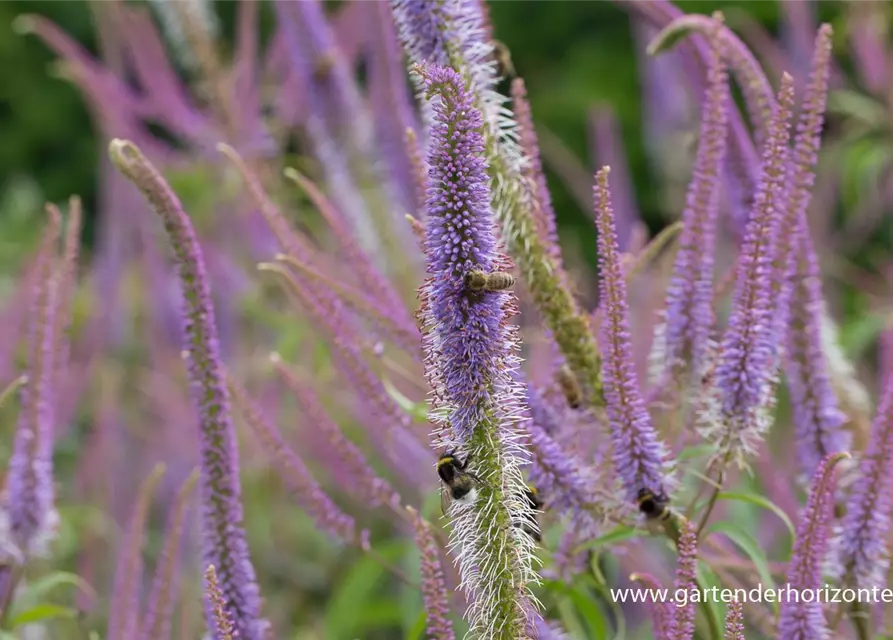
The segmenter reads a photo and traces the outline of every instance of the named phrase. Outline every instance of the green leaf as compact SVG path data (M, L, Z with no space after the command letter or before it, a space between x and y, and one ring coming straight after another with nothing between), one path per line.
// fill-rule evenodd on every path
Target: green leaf
M649 533L643 529L631 526L621 525L604 535L587 541L576 548L579 551L607 546L643 536Z
M707 618L706 621L710 629L710 634L706 637L717 638L723 636L720 630L724 628L724 614L723 607L718 599L706 598L699 604L699 608ZM705 562L699 559L697 563L697 585L703 594L706 590L715 588L719 590L723 588L721 581L710 566Z
M426 613L423 609L419 614L416 621L409 629L404 640L422 640L426 630L427 617Z
M771 501L761 495L741 492L722 492L718 494L718 500L727 500L743 502L771 511L779 517L786 526L791 535L792 540L796 537L796 531L793 523L785 512L778 506Z
M847 90L831 91L828 97L827 108L828 113L846 116L853 118L872 128L879 128L884 126L887 121L887 111L885 107L874 99L858 92Z
M68 572L57 571L30 583L26 583L23 593L17 598L13 608L13 616L20 615L15 612L22 607L32 607L48 597L51 592L62 586L73 586L93 598L97 597L96 593L92 586L79 576Z
M384 378L382 381L384 387L389 396L395 401L402 410L417 420L424 421L428 421L428 407L426 402L415 403L408 398L392 385L388 379Z
M336 640L350 640L371 635L370 623L393 622L399 625L400 615L399 607L391 606L387 599L387 594L381 592L380 585L386 571L380 560L393 564L399 559L407 543L401 539L384 544L375 550L376 557L364 555L339 582L338 588L329 599L324 618L325 632L322 636ZM376 617L375 608L386 608L385 617Z
M12 617L9 623L11 627L16 628L23 625L35 623L48 620L64 618L69 619L76 618L79 612L74 608L51 604L39 604Z
M607 638L609 633L609 626L607 621L603 612L594 599L587 594L582 592L580 588L573 588L568 595L574 605L576 610L582 617L589 629L589 634L585 637L596 638Z
M707 528L707 534L718 533L724 534L744 552L754 565L765 590L775 588L775 582L767 560L760 545L752 535L731 523L720 521ZM774 602L773 607L778 613L778 603Z

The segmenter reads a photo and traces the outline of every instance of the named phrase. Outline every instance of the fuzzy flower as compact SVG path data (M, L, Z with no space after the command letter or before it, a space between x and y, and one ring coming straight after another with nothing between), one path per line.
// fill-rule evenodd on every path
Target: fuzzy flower
M700 428L705 438L717 444L716 459L732 459L741 464L768 427L770 410L774 401L772 389L776 376L779 342L774 322L775 304L771 294L774 283L784 277L776 261L779 223L786 197L789 127L793 98L793 79L784 73L764 153L759 186L739 257L730 319L720 347L714 381L715 389L707 400L708 405L701 416Z
M185 305L183 319L184 346L188 357L188 373L200 430L202 526L202 554L204 563L217 568L220 590L242 640L262 640L266 623L260 619L260 596L242 522L243 518L236 435L230 412L230 401L218 352L218 339L203 258L194 230L178 199L155 168L132 142L114 139L110 145L110 156L120 171L137 186L161 218L172 245L182 284ZM206 622L213 629L215 619L212 609L206 608Z
M831 453L848 449L850 436L843 428L847 418L839 408L836 394L829 378L827 356L822 348L822 322L823 300L818 259L809 232L806 214L815 177L814 168L817 162L828 84L831 42L831 27L823 24L816 39L812 73L805 95L794 144L790 201L791 214L798 228L794 236L798 243L788 280L792 296L790 304L790 328L786 323L778 328L787 335L785 371L790 393L800 469L807 477L814 472L822 458Z
M472 271L493 272L501 270L506 261L497 254L493 220L490 214L482 137L479 132L483 122L458 73L448 68L431 66L425 71L428 90L441 92L442 99L435 107L437 122L432 132L433 144L428 160L430 166L425 249L428 257L428 272L431 276L424 289L428 313L438 326L428 337L439 342L435 349L429 349L428 371L437 371L444 378L433 386L435 393L443 393L455 407L449 421L455 439L465 441L494 405L492 378L504 356L505 344L497 338L504 333L505 307L511 300L510 293L492 292L470 295L465 284L465 275Z
M55 533L58 517L55 507L52 458L54 432L55 326L57 281L54 271L55 247L59 235L61 220L58 210L48 206L49 222L39 247L30 310L30 319L27 340L27 380L20 388L21 406L6 483L2 518L22 556L42 555Z
M440 562L437 544L429 523L424 520L413 508L407 507L409 513L414 526L416 544L419 549L421 557L421 569L422 582L421 586L427 620L426 626L429 640L453 640L455 636L450 618L449 591L448 592Z
M828 545L828 538L836 485L835 468L838 462L851 456L846 453L832 454L821 461L814 475L807 502L798 524L795 547L788 567L787 578L788 586L798 592L820 589L822 581L822 565ZM822 609L822 603L818 601L804 602L786 600L781 603L778 640L821 640L829 635Z
M684 591L691 593L698 588L696 578L698 548L696 526L687 520L684 524L678 546L678 558L675 581L675 592ZM672 621L668 640L692 640L695 628L695 599L691 597L684 607L675 607L675 614Z
M686 205L682 216L683 224L672 277L667 289L665 325L658 327L659 333L652 356L654 363L652 375L659 379L668 370L678 371L685 366L695 379L701 376L708 365L713 317L713 282L716 223L719 204L720 176L726 154L727 120L726 102L729 93L728 76L722 60L722 52L719 39L714 36L711 62L708 75L709 84L703 102L699 142L691 180L686 196Z
M621 480L630 502L635 501L639 490L646 488L656 493L663 492L666 484L664 446L653 427L638 385L632 353L626 285L620 262L608 182L609 167L604 167L597 174L593 193L597 224L600 278L600 298L604 313L601 340L604 351L604 394L610 425L614 470Z
M489 198L481 130L483 122L461 75L452 69L432 65L418 69L431 101L435 120L428 157L430 182L427 204L425 248L430 276L421 289L422 306L419 316L423 326L426 375L432 386L433 419L437 425L436 443L457 451L457 455L470 462L469 470L482 480L477 497L465 502L452 502L452 546L460 566L461 586L470 597L468 616L471 636L488 640L521 638L532 607L527 585L536 579L532 566L532 539L519 525L535 517L525 497L525 488L519 468L527 459L516 424L523 414L523 392L513 375L518 365L516 330L506 322L515 311L513 294L505 290L472 290L465 282L471 271L489 273L508 270L509 261L497 253L493 218L488 206Z
M836 573L852 586L859 588L868 588L884 586L889 563L888 537L893 500L889 488L893 482L893 467L890 463L893 458L893 376L888 376L885 382L867 449L860 461L858 476L851 489L839 536L834 545L838 552Z

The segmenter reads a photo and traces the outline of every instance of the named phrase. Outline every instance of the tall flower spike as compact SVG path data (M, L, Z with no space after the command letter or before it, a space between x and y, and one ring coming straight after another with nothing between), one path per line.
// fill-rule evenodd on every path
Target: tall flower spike
M420 318L423 324L426 374L433 388L433 419L437 425L436 443L456 451L481 480L478 497L470 502L453 502L450 511L453 526L451 547L457 552L462 587L470 599L468 614L471 637L484 640L513 639L523 636L531 606L528 584L535 580L532 564L532 539L518 525L535 517L526 500L520 466L527 458L516 424L523 414L522 391L513 376L518 365L516 329L507 322L515 312L514 297L508 290L472 292L464 285L467 272L508 270L508 259L497 253L492 215L488 207L488 191L481 130L483 122L461 76L452 69L432 65L418 69L432 102L434 117L428 161L431 168L427 207L425 248L430 276L422 287Z
M262 640L267 623L260 618L260 596L244 530L236 435L230 412L230 401L218 352L218 339L202 253L191 224L178 199L155 168L132 142L116 139L111 142L109 150L112 161L125 176L139 188L162 220L172 246L182 285L185 306L183 320L184 345L188 356L188 373L200 430L202 529L202 554L204 564L216 566L222 595L242 640ZM216 622L211 607L206 609L206 622L211 629Z
M608 182L610 167L603 167L596 175L596 184L593 191L598 240L600 291L600 301L605 313L601 328L601 341L604 351L604 394L610 425L614 470L622 482L630 502L635 501L639 490L646 488L656 493L664 491L666 484L664 447L652 425L637 381L629 331L629 314L626 285L620 262Z
M774 325L775 303L771 295L773 283L784 277L776 261L778 239L777 234L782 207L786 202L789 125L793 100L793 79L784 73L764 152L759 183L736 269L736 283L729 322L721 344L715 376L715 389L710 392L700 418L699 428L706 439L717 445L715 460L732 460L742 465L767 428L774 399L772 391L778 359L779 337Z
M708 73L709 84L702 107L700 137L692 177L686 196L686 206L682 216L683 224L672 277L667 289L665 325L659 326L652 355L653 365L652 376L659 380L667 372L677 373L687 368L693 379L699 379L707 367L710 353L710 334L713 323L713 286L716 225L719 203L719 190L726 149L727 127L726 101L729 93L728 76L723 62L720 39L714 35L712 39L712 57Z
M60 230L61 218L58 209L48 205L49 223L39 247L30 310L31 315L27 339L27 381L20 389L21 406L7 479L5 513L12 538L26 560L29 556L43 554L53 535L58 518L54 504L53 468L52 470L54 387L54 331L56 306L57 282L54 272L55 249Z
M436 541L430 525L412 507L406 507L414 524L416 544L420 553L421 586L427 620L426 626L429 640L453 640L455 636L449 617L450 612L449 599L450 593L447 589L442 570Z
M675 582L675 592L685 591L690 594L698 588L696 578L698 547L696 526L688 521L684 523L678 546L678 558ZM684 607L674 607L675 611L668 640L692 640L695 628L695 598L689 598Z
M158 464L140 486L134 506L122 540L123 545L118 554L113 595L109 609L109 621L106 637L110 640L127 640L134 637L138 630L139 607L143 569L142 552L150 506L157 485L164 474L165 468L164 464Z
M847 503L846 514L842 522L841 533L834 545L839 555L836 569L848 584L860 588L870 588L884 585L889 563L888 537L893 499L889 488L893 482L893 419L893 374L885 381L867 449L860 461L858 476L852 487Z
M789 208L798 230L793 236L797 241L788 280L792 295L790 306L790 327L783 325L778 330L785 332L787 351L785 370L791 401L800 469L808 478L827 454L848 449L850 441L849 434L843 429L847 418L840 409L828 372L827 354L822 350L822 329L823 299L818 260L808 228L807 212L814 180L828 86L831 46L831 26L823 25L816 36L811 75L803 101L803 108L799 118L793 152L791 190Z
M145 616L141 622L140 635L141 640L169 640L171 636L171 623L177 599L177 582L180 566L180 546L191 496L199 474L195 470L183 484L176 496L170 510L161 550L158 557L155 573L147 602Z
M838 462L851 456L847 453L832 454L821 461L814 475L806 505L801 515L797 530L795 547L788 567L787 578L788 587L799 592L819 590L822 583L822 566L828 546L828 537L836 487L835 468ZM815 599L810 602L789 599L781 603L778 640L820 640L829 636L823 613L822 603Z

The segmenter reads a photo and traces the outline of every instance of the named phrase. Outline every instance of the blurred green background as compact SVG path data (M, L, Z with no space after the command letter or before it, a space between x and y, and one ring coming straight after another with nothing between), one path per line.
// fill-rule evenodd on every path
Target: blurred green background
M627 13L608 1L498 1L489 3L497 37L508 45L517 71L526 80L537 124L554 132L583 161L587 157L586 112L594 103L609 102L618 113L643 215L651 228L659 227L669 212L662 211L657 191L652 189L642 141L638 67ZM54 56L37 38L15 34L11 25L17 14L33 12L49 17L95 53L98 46L87 1L14 0L0 3L0 194L7 194L11 181L33 179L47 201L60 201L75 192L84 198L88 212L95 211L95 169L100 150L87 108L73 85L50 74ZM746 6L747 13L775 33L780 8L777 2L738 2L677 2L686 11L709 13L718 8L728 12ZM561 224L567 231L576 226L591 229L587 214L577 207L562 184L550 172L549 179ZM231 37L235 1L219 0L215 3L227 36ZM821 18L832 19L841 12L841 3L820 3Z

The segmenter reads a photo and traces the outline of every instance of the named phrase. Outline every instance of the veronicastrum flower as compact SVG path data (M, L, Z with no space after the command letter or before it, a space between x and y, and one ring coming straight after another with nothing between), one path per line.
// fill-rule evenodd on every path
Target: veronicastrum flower
M793 100L793 79L784 73L764 152L759 185L736 269L736 283L729 322L719 351L713 389L708 392L700 417L700 429L703 436L716 445L715 460L734 461L742 465L768 427L771 409L774 404L774 386L778 356L779 338L774 319L775 309L771 294L774 283L784 277L776 260L779 240L777 236L783 206L786 202L789 125Z
M647 489L657 494L663 493L667 484L665 468L666 451L652 425L637 381L632 352L626 284L621 268L608 183L609 167L604 167L598 172L593 193L597 224L600 276L600 299L604 312L601 340L604 351L604 394L610 425L614 470L621 481L628 500L633 503L641 489Z
M420 568L422 580L421 588L427 620L426 625L429 640L454 640L455 636L450 618L449 594L441 567L437 544L430 524L425 520L411 507L406 507L413 524L416 544L420 553Z
M185 306L182 322L191 389L198 416L201 441L201 493L203 526L202 545L203 563L216 567L220 591L242 640L262 640L268 624L260 618L260 596L242 522L241 486L238 471L238 453L235 430L230 413L230 401L219 356L214 314L201 250L191 224L178 199L155 168L132 142L114 139L110 145L110 156L121 172L139 188L163 221L175 255L183 288ZM206 623L213 629L216 619L212 608L206 607Z
M791 171L790 213L797 228L790 241L797 244L790 249L794 255L788 270L786 288L790 290L790 305L782 303L779 310L789 309L789 314L781 313L779 331L785 332L787 352L785 371L790 393L800 469L807 477L814 472L819 463L827 454L845 450L849 445L849 435L843 428L847 418L840 409L828 372L828 357L822 348L822 315L824 308L818 259L808 228L807 211L815 178L814 168L817 162L828 84L831 47L831 27L823 24L816 38L810 81L806 89L794 144ZM782 320L790 317L790 326Z
M713 285L716 224L719 205L720 176L726 153L727 121L726 102L729 94L728 77L722 58L721 40L713 33L712 40L712 57L708 73L708 86L702 107L700 136L692 177L686 196L686 205L682 216L683 222L673 273L666 294L665 322L658 326L651 356L651 375L658 381L668 373L676 374L686 368L693 379L699 380L706 369L712 351L710 335L713 325Z
M888 376L885 382L867 449L860 461L858 475L851 488L845 515L841 524L841 531L834 544L837 554L834 570L850 585L859 588L883 587L889 564L888 538L893 501L889 488L893 479L893 466L890 462L893 458L893 376Z
M523 414L523 390L512 375L517 366L517 331L507 323L515 311L514 295L507 291L472 291L466 285L466 276L475 269L487 273L507 270L511 263L496 251L494 221L490 212L480 113L474 106L463 77L453 69L433 66L417 68L432 103L434 121L428 158L431 169L427 205L425 246L429 276L421 290L422 307L420 311L427 378L431 385L436 445L455 451L460 460L471 460L469 468L481 481L477 498L468 503L453 502L449 512L452 519L452 545L460 567L462 588L468 593L471 638L515 640L525 631L531 603L528 585L536 579L532 567L532 538L518 525L534 517L527 502L520 467L527 459L516 424Z
M27 380L20 388L21 409L19 415L0 516L0 537L11 535L19 561L34 555L43 555L55 533L59 518L55 508L52 462L56 371L54 359L56 348L54 331L57 308L57 275L54 270L55 250L61 223L61 214L54 206L48 206L49 222L39 247L30 307L30 319L27 340Z

